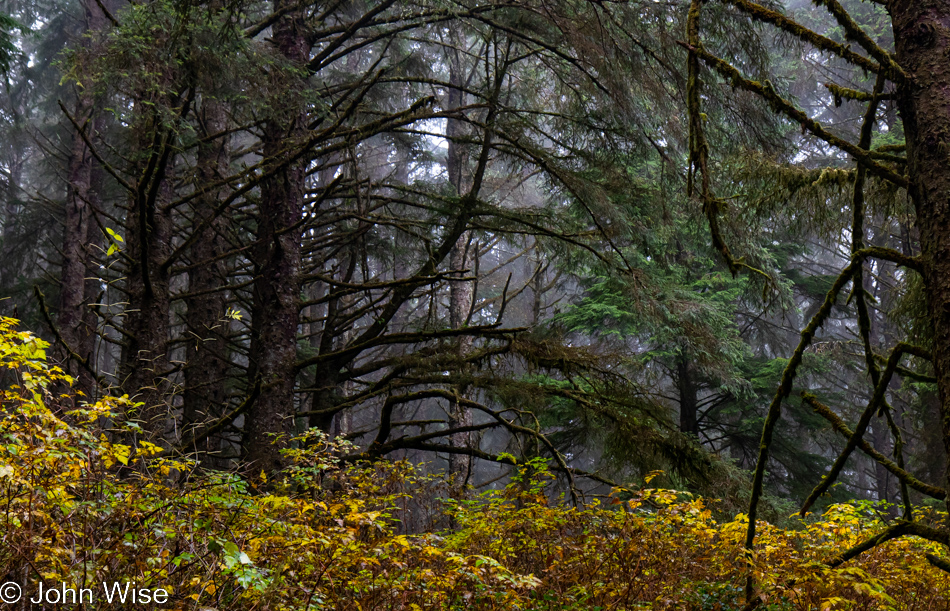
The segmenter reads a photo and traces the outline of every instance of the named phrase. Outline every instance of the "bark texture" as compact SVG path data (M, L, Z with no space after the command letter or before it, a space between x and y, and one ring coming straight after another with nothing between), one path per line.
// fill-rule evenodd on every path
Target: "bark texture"
M898 86L898 104L903 121L907 147L909 191L915 206L920 238L924 279L934 334L934 364L939 392L940 412L945 447L950 453L950 60L950 0L891 0L888 4L894 31L897 61L908 77ZM950 464L943 484L950 488Z
M244 444L246 464L253 472L277 470L281 465L280 445L272 436L289 433L293 421L297 326L299 321L299 299L301 258L299 225L304 201L304 164L295 162L284 166L262 183L254 259L255 270L252 313L251 378L261 377L261 393L247 417ZM280 55L293 64L303 67L310 56L302 12L290 9L294 4L289 0L274 0L274 12L285 12L274 26L273 41ZM306 116L298 111L286 119L272 118L264 127L263 153L265 158L280 160L306 132Z
M467 176L468 163L466 147L459 141L464 135L464 126L458 119L448 118L446 128L448 144L446 167L449 181L456 195L463 196L468 192L470 180ZM449 316L451 329L460 329L466 324L473 298L473 287L470 281L460 282L451 282L449 286ZM460 108L464 103L462 49L465 41L454 32L449 84L454 85L448 91L447 108ZM455 488L452 495L458 498L464 497L464 487L471 475L472 457L461 453L449 454L449 472ZM460 236L449 253L449 268L466 274L472 264L470 253L470 234L466 232ZM471 409L458 401L451 401L449 408L449 428L470 427L473 423ZM473 442L471 431L452 433L449 439L451 447L470 448ZM460 336L457 352L461 358L471 349L472 339L468 336ZM466 390L463 386L454 389L459 396L464 397Z
M229 368L227 345L227 294L225 290L227 271L225 255L228 248L226 241L227 217L216 214L216 206L225 193L223 188L207 192L195 201L193 223L200 235L191 248L186 320L188 342L186 347L185 386L183 395L185 428L192 428L219 418L228 404L226 380ZM209 97L203 102L198 115L206 140L198 149L197 168L197 189L225 178L228 173L230 149L228 136L220 135L228 128L227 107L220 101ZM220 451L220 436L209 436L200 448L191 448L205 455Z
M93 216L100 203L96 174L101 171L83 137L77 133L73 136L67 167L67 188L64 225L59 312L57 324L63 339L70 349L94 366L97 318L94 312L88 307L91 299L95 299L97 288L90 268L94 254L91 250L101 242ZM95 100L91 91L83 89L79 92L72 115L86 132L86 137L95 142L100 122ZM91 399L95 394L96 381L88 371L70 358L60 345L57 350L57 359L66 364L65 370L77 380L76 390ZM106 28L106 18L100 7L92 0L82 2L85 15L87 33L93 34ZM86 38L84 44L90 44L90 38Z
M677 379L680 401L680 421L679 428L681 432L694 435L698 437L699 433L698 418L698 401L696 384L692 377L692 372L686 356L680 356L677 361Z
M146 437L158 441L164 441L172 422L171 409L172 391L170 379L169 344L170 316L170 280L169 267L173 234L173 222L167 205L172 197L175 130L155 107L172 105L170 100L161 100L162 104L154 104L155 93L144 93L136 102L136 125L138 160L137 178L128 203L125 232L126 254L126 305L123 328L124 342L119 369L119 380L122 390L142 404L131 416L139 421ZM187 115L188 101L181 100L180 116Z
M123 391L142 404L135 415L148 438L159 439L164 438L169 421L169 408L167 401L170 396L168 347L170 306L169 276L164 264L170 254L172 229L172 222L167 212L158 205L161 192L167 192L164 168L160 164L151 180L159 181L154 195L142 185L131 203L127 218L125 238L129 263L126 288L128 304L125 311L124 332L125 339L119 370L120 384Z

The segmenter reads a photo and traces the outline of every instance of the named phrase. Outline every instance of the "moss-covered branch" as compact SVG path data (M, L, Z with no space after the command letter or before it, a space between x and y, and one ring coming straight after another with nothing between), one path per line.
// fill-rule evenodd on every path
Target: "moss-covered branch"
M845 87L832 82L824 83L824 85L834 97L835 105L840 105L843 99L866 102L896 99L894 93L873 93Z
M829 471L804 502L800 511L800 515L804 516L807 511L821 495L823 495L840 474L852 452L857 447L867 428L874 413L882 406L888 386L899 361L905 353L915 354L920 352L921 348L900 342L894 348L891 353L886 366L875 386L875 390L846 445L837 458Z
M849 46L838 43L809 29L780 13L748 0L724 0L727 4L731 4L757 21L773 25L822 51L836 55L849 62L870 72L877 73L882 71L880 65L872 60L851 50Z
M950 544L950 534L918 522L912 522L900 520L883 531L852 547L828 562L828 565L834 568L890 540L906 536L917 536L930 541L946 545ZM932 555L928 554L927 559L933 564Z
M872 157L869 151L833 134L799 108L779 95L768 81L761 83L747 79L730 63L710 53L701 47L691 43L680 43L687 49L727 80L731 82L732 86L756 94L770 103L775 110L797 123L806 131L830 145L850 154L872 174L889 181L902 188L906 188L908 184L907 177L880 163Z
M851 281L855 267L863 260L858 257L843 270L827 293L824 301L807 326L801 331L799 343L783 371L780 383L770 404L763 428L753 480L748 516L748 527L744 546L747 553L752 554L756 533L756 520L759 502L762 494L765 472L774 431L781 415L781 405L791 392L792 386L805 351L812 341L817 331L830 314L839 294L846 284ZM747 604L753 600L754 588L751 572L747 579L746 590Z
M744 262L743 258L734 257L721 232L719 221L720 209L723 202L712 193L708 159L709 149L706 139L704 126L705 116L702 112L699 73L699 59L692 49L701 47L699 35L699 22L702 0L693 0L688 14L687 25L687 39L689 43L687 91L687 99L689 122L689 166L687 190L689 196L693 194L693 182L697 169L700 176L700 197L714 247L721 255L734 277L742 268L765 277L766 283L771 283L772 279L767 273Z
M886 457L863 438L858 441L858 448L910 487L932 498L943 500L947 497L946 491L921 481ZM827 406L822 403L813 395L803 391L801 395L803 400L811 406L813 410L831 423L833 429L846 438L851 438L854 434L844 421Z
M833 15L840 26L844 29L846 38L855 41L863 48L887 70L885 76L894 81L902 81L906 79L906 74L889 53L881 47L869 36L865 32L837 0L813 0L816 5L825 7Z
M928 561L931 565L944 571L945 572L950 573L950 561L932 554L926 554L925 556Z

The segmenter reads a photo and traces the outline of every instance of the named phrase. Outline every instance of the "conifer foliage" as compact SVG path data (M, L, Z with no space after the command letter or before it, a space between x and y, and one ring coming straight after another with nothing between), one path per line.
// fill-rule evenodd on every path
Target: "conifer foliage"
M115 579L169 587L179 608L730 608L945 608L950 461L950 4L945 0L704 1L450 0L311 1L287 0L18 0L0 12L0 410L0 480L8 509L0 565L16 583Z

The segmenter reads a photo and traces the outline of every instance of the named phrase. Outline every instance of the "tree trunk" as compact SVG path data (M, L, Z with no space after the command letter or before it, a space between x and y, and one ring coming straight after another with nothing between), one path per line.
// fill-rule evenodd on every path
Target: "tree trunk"
M12 154L4 197L5 201L2 235L0 233L0 315L13 315L16 307L12 299L7 299L11 294L21 267L20 258L15 254L19 235L17 218L20 212L22 190L21 186L23 165L25 161L22 151L22 146L17 143Z
M680 431L698 437L699 433L698 418L698 408L697 391L689 365L689 361L684 354L677 358L677 382L680 400Z
M94 185L97 165L89 148L77 132L73 137L67 169L67 185L59 310L57 323L63 339L70 349L94 366L97 318L88 306L91 292L96 292L96 286L90 286L92 247L101 242L93 216L100 203L100 196ZM100 123L93 94L90 89L81 89L72 115L83 128L88 138L95 139ZM57 346L57 359L67 365L63 368L77 379L76 390L91 399L95 394L96 382L92 375L70 359L62 346ZM101 8L91 0L83 1L87 33L96 33L106 28L106 18ZM89 46L89 38L84 38L83 44Z
M473 289L472 282L450 282L450 324L452 329L462 329L470 310L473 298ZM449 472L455 487L455 499L464 496L464 488L471 475L471 456L453 453L449 455ZM471 409L457 401L452 400L449 410L449 428L469 427L474 423ZM464 270L470 268L469 244L465 243L466 231L450 252L449 265L451 269ZM450 445L457 448L470 448L473 444L472 433L466 432L453 433L450 437ZM471 349L473 339L469 336L461 336L458 341L458 352L460 357L464 357ZM467 388L464 384L456 388L458 395L464 398Z
M172 222L167 212L158 204L169 196L165 170L160 163L156 173L149 181L161 181L156 197L149 196L148 189L140 187L130 206L127 218L125 239L129 261L127 276L127 305L124 316L125 340L119 370L119 379L122 390L136 401L144 403L136 414L147 438L164 439L169 421L169 368L168 349L170 308L169 277L163 265L170 254ZM152 150L151 155L161 155L160 151Z
M227 376L229 368L227 345L227 295L225 290L227 270L224 255L227 250L227 218L220 215L215 216L215 208L225 193L224 188L207 192L196 200L193 218L195 226L201 226L200 236L191 247L189 280L186 319L187 333L184 399L184 424L187 429L221 418L227 405ZM228 136L212 137L228 129L227 108L220 100L208 98L203 101L198 119L206 138L211 138L198 147L196 189L218 181L228 175L230 149ZM210 436L200 448L191 448L202 453L217 453L220 449L220 436Z
M886 455L891 448L891 441L889 431L883 418L879 418L874 421L870 429L871 441L874 448ZM874 461L873 464L875 484L875 488L878 500L890 502L893 497L890 490L890 477L889 473L881 463Z
M446 128L448 145L446 167L449 180L456 195L461 196L468 190L466 171L468 167L466 148L458 139L463 135L464 125L456 119L448 118ZM460 329L466 322L473 298L473 287L471 282L449 282L449 316L451 329ZM450 86L446 108L460 108L463 103L463 68L461 60L463 40L453 31L453 45L448 51L452 54L450 68ZM464 487L471 474L471 456L453 453L449 455L449 473L454 486L453 497L458 498L464 497ZM464 232L449 253L449 266L451 270L467 270L471 267L469 232ZM456 400L449 405L449 428L470 427L473 422L471 410ZM458 432L450 435L449 441L451 446L459 448L468 448L472 446L471 432ZM471 338L463 336L459 338L458 355L462 357L471 349ZM455 389L460 396L464 396L466 390L463 386Z
M950 0L891 0L887 5L892 18L897 60L908 77L898 88L898 104L903 121L907 148L909 191L915 206L923 261L923 275L934 334L934 352L933 357L939 395L943 437L946 450L950 453L950 111L950 63L947 59L950 54ZM950 465L947 466L945 486L950 487Z
M250 370L252 380L259 376L262 384L260 395L247 416L244 445L246 465L253 472L278 470L281 465L280 445L272 436L290 433L294 408L294 394L297 328L299 320L299 302L301 255L301 233L298 226L302 216L305 176L303 163L295 162L285 166L262 183L256 242L253 257L255 272L253 287L251 359ZM274 0L274 12L286 11L274 26L273 41L281 55L301 68L310 56L301 10L289 10L293 0ZM273 117L265 123L263 153L265 159L278 159L284 151L302 137L306 129L306 116L301 112L291 112L289 119Z
M172 100L152 92L143 92L135 102L136 117L133 127L138 162L135 174L137 178L128 205L124 239L126 246L126 293L127 303L123 316L124 343L119 368L119 383L124 392L142 405L131 415L141 424L145 437L165 442L171 419L171 391L169 354L170 308L170 292L168 263L172 248L173 222L166 204L171 201L175 156L173 128L167 125L160 106L171 107ZM180 110L182 118L186 112L186 107Z

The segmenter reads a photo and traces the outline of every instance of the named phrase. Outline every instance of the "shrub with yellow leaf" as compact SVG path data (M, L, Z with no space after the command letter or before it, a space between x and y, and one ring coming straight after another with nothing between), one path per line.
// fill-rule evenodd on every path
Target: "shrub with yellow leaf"
M287 452L292 466L262 494L233 472L200 472L188 457L170 456L158 446L115 432L132 406L125 397L110 397L59 416L49 407L63 403L50 390L70 384L69 378L46 361L44 341L15 329L15 320L0 319L0 574L29 590L39 581L83 587L104 582L135 582L137 587L162 588L172 594L164 609L371 610L475 610L738 609L743 605L741 587L750 562L742 552L745 516L718 523L705 500L669 489L616 490L605 500L574 508L549 497L550 476L542 460L527 463L506 488L460 502L445 501L441 511L451 515L452 530L409 534L402 526L413 506L406 500L432 478L406 462L347 464L339 459L353 448L312 431ZM765 610L884 609L946 610L950 604L950 577L927 564L923 553L937 551L934 544L913 538L893 540L833 569L826 561L884 527L879 513L866 502L832 506L824 515L788 529L762 523L752 564ZM100 597L96 609L114 608Z

